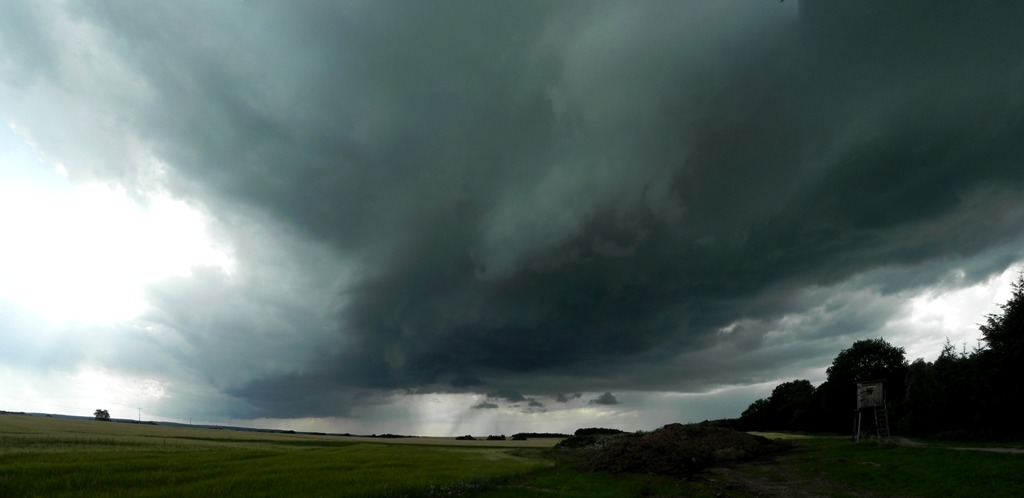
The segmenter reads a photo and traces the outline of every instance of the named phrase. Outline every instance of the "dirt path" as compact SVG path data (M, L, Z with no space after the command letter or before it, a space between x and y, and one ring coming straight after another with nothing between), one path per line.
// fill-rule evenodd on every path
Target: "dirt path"
M729 497L791 498L804 498L834 496L841 496L859 498L891 498L890 495L855 490L843 485L819 476L795 472L789 460L801 452L810 450L798 448L790 452L749 461L709 468L692 478L692 482L714 496Z
M894 438L897 444L908 447L931 448L936 448L967 451L979 451L999 453L1018 454L1024 454L1024 449L1020 448L1000 447L966 447L938 446L925 444L903 437Z

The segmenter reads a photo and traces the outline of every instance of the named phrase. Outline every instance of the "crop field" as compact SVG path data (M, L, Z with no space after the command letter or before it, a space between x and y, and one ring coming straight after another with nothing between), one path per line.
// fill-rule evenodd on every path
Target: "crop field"
M490 483L551 464L543 459L518 456L512 443L554 444L548 441L457 442L446 438L411 438L382 441L378 439L200 429L0 414L0 497L39 496L364 496L368 497L461 495Z

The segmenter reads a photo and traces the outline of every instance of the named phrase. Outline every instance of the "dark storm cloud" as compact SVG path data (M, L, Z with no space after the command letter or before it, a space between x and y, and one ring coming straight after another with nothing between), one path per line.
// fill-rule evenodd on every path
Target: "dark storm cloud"
M214 213L253 212L271 218L279 233L337 257L268 271L248 287L224 292L212 276L193 291L162 294L158 308L196 356L181 361L217 373L213 382L267 416L322 415L343 411L358 389L471 390L512 402L543 394L568 403L568 391L693 388L760 379L796 361L823 362L852 337L869 336L897 310L883 297L944 283L953 269L969 268L967 281L980 281L1022 257L1024 167L1024 4L1019 2L821 1L794 2L428 2L180 4L78 3L75 16L96 26L125 66L141 78L149 97L124 118L169 166L176 190L201 198ZM193 326L184 311L222 298L230 303L202 327ZM314 281L293 291L263 287L288 274ZM782 327L795 341L787 350L768 339ZM215 361L231 349L231 358L253 357L264 366ZM47 39L31 42L47 65Z
M557 402L562 403L566 403L572 400L581 398L583 393L577 393L569 394L559 393L555 398Z
M513 403L527 400L523 395L515 391L507 390L502 390L497 392L488 394L488 399L498 399L506 401Z
M485 401L471 407L473 409L494 409L498 408L498 405L493 403L487 402Z
M589 401L590 404L607 405L616 405L620 403L615 396L609 392L607 392Z
M52 48L54 40L48 39L48 32L34 28L41 23L41 13L37 7L27 3L11 2L4 5L0 19L0 46L12 47L16 45L20 49L8 51L5 58L9 65L0 68L4 76L19 85L29 84L38 76L55 76L52 71L57 57ZM17 67L19 71L10 71Z

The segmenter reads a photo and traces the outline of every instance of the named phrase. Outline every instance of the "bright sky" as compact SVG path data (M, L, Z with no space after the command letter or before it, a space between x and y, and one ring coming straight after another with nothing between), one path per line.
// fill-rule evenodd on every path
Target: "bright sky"
M0 297L54 321L93 324L130 320L145 310L145 287L167 277L188 275L194 266L215 266L230 274L233 263L229 250L218 246L208 236L203 215L200 211L163 193L141 192L135 199L129 196L122 184L95 182L72 184L61 164L48 162L44 154L8 127L0 130L3 151L0 190L0 226L6 241L0 248Z
M35 327L18 332L29 341L57 343L78 335L90 335L89 342L102 343L117 339L95 334L130 323L147 310L146 288L170 277L187 277L195 267L215 267L229 275L235 268L230 249L210 238L203 212L164 193L141 192L129 197L124 186L113 182L72 183L63 164L48 161L47 156L11 125L0 128L0 229L5 241L0 247L0 302L11 315L22 316L21 323ZM163 380L126 376L87 362L74 365L60 365L45 372L23 372L5 365L0 397L7 406L23 411L89 413L92 406L110 406L117 417L127 417L125 410L166 397Z

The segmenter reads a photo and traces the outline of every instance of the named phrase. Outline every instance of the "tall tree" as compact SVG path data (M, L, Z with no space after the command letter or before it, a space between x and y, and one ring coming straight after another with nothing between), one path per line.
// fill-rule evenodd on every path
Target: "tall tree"
M849 348L842 350L833 361L831 366L826 370L828 382L832 382L849 384L852 391L854 383L863 381L899 379L902 388L902 380L906 373L907 365L904 348L893 346L882 338L857 341Z
M974 355L979 368L984 370L986 380L972 387L983 394L975 405L974 425L987 428L991 436L1003 438L1016 438L1024 436L1024 429L1019 422L1017 405L1024 394L1021 382L1024 377L1024 270L1014 282L1010 299L1000 306L1002 312L988 315L980 330L988 347Z
M742 412L739 425L742 430L768 430L770 425L770 418L769 403L767 399L762 398L756 400L748 406L748 408Z
M898 423L899 430L908 434L921 435L933 433L938 426L940 409L939 405L942 397L941 386L933 363L926 362L922 359L918 359L909 365L908 370L906 393L904 401L904 415Z
M780 384L774 389L768 401L769 408L774 418L774 423L777 429L806 431L811 429L814 422L813 410L814 386L807 380L802 379Z
M1024 344L1024 271L1022 271L1017 280L1012 285L1012 294L1010 300L1000 306L1002 312L987 315L985 324L980 326L983 338L991 350L1001 354L1019 354Z
M823 406L826 428L835 431L844 431L849 429L849 422L856 407L856 382L882 380L884 384L887 402L891 409L890 419L895 421L899 418L905 393L905 384L908 368L904 348L894 346L881 338L856 341L851 347L841 351L827 370L827 380L819 388L818 395Z
M801 379L783 383L775 387L769 398L756 400L742 413L739 426L745 430L786 430L809 431L816 429L816 409L814 396L815 388L808 380Z

